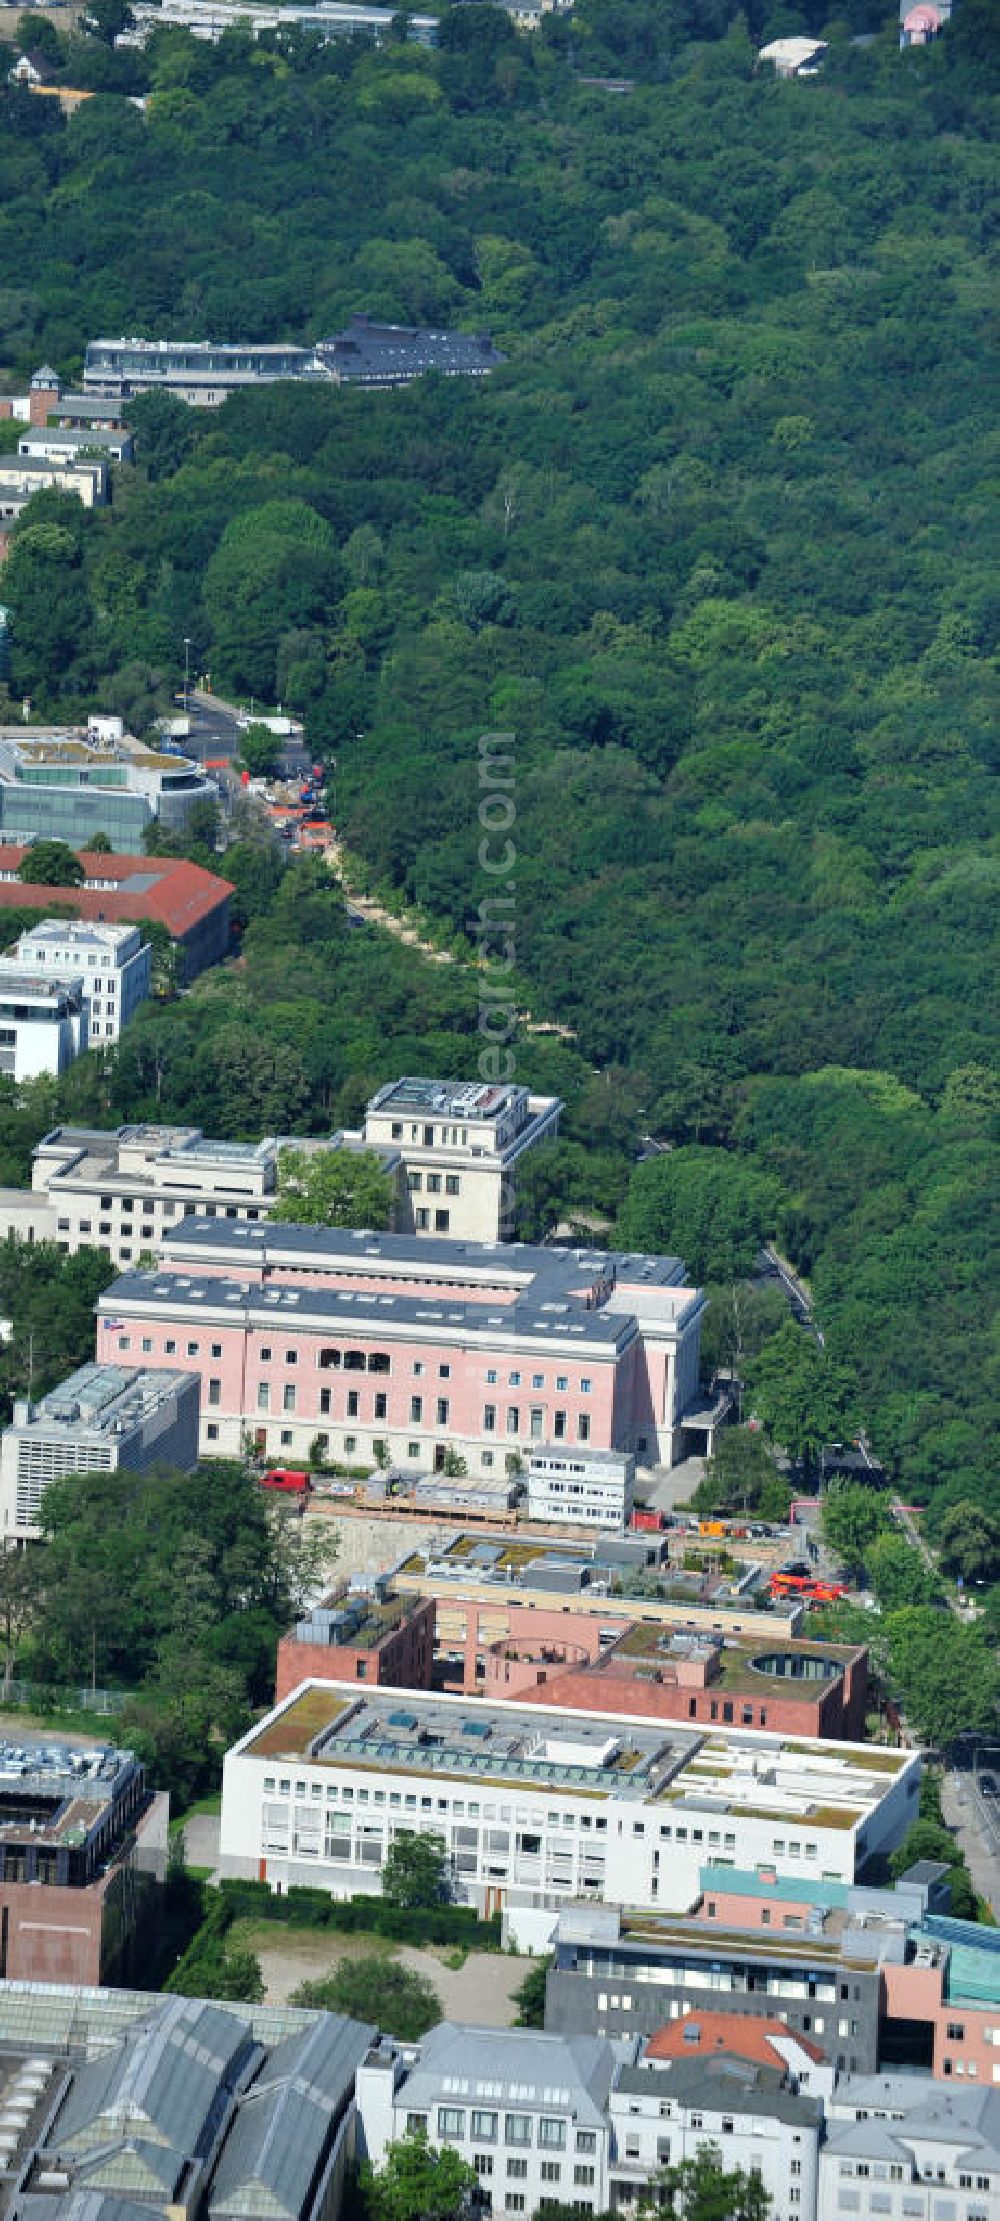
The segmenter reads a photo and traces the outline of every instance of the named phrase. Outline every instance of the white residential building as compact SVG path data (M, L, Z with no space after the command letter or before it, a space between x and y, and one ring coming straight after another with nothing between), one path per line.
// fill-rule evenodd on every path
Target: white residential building
M610 2095L609 2110L613 2141L612 2196L616 2208L626 2208L643 2194L660 2169L693 2160L702 2146L717 2145L725 2168L758 2174L770 2198L769 2221L814 2221L818 2157L823 2118L821 2099L800 2092L793 2077L779 2060L773 2067L739 2056L740 2036L735 2034L732 2050L708 2057L661 2059L644 2052L619 2070Z
M380 1866L397 1829L424 1831L443 1838L457 1896L487 1913L506 1907L513 1936L545 1949L561 1904L581 1896L623 1906L684 1911L697 1899L703 1859L720 1856L742 1870L766 1863L780 1876L813 1873L852 1882L868 1858L899 1843L916 1811L920 1755L729 1729L707 1734L656 1721L500 1701L357 1689L357 1684L306 1682L233 1747L225 1759L220 1854L224 1874L266 1878L277 1891L305 1882L339 1895L380 1891Z
M844 2078L826 2103L827 2137L819 2158L817 2221L871 2221L1000 2221L1000 2089L962 2087L921 2076L904 2074Z
M530 1150L557 1138L562 1105L559 1099L531 1095L525 1087L405 1077L382 1088L368 1104L360 1138L367 1145L396 1150L404 1167L406 1196L398 1231L443 1235L447 1238L486 1242L513 1238L518 1167Z
M44 977L10 957L0 958L0 1073L20 1082L43 1076L60 1076L88 1045L87 1013L82 980Z
M81 979L87 1012L89 1046L116 1042L140 1003L150 995L151 949L137 926L53 918L44 920L20 937L15 950L18 962L49 977Z
M627 1527L632 1514L635 1464L634 1456L627 1452L591 1450L546 1443L528 1453L528 1514L533 1521L602 1527L621 1531Z
M609 2124L607 2103L615 2067L615 2051L606 2040L592 2036L478 2027L444 2022L430 2031L417 2046L406 2047L385 2039L371 2050L357 2072L355 2091L360 2148L375 2167L383 2162L388 2143L420 2130L433 2146L451 2146L474 2169L493 2214L532 2216L549 2202L575 2204L581 2213L600 2211L608 2205Z
M37 1403L15 1400L13 1422L0 1439L0 1539L4 1545L38 1536L42 1493L51 1480L76 1472L129 1470L139 1472L161 1463L192 1471L198 1456L198 1383L190 1374L86 1364Z
M188 1213L199 1212L210 1218L257 1220L266 1217L273 1203L278 1144L271 1138L258 1143L213 1142L198 1129L139 1123L107 1130L59 1126L43 1138L34 1151L31 1189L0 1189L0 1240L10 1232L25 1240L53 1240L68 1254L89 1246L105 1248L117 1265L129 1265L146 1252L158 1252L164 1236Z

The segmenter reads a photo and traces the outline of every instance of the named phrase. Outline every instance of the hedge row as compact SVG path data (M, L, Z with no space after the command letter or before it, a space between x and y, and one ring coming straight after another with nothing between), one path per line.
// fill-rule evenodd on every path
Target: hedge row
M400 1908L374 1896L357 1896L341 1901L316 1888L294 1887L278 1896L263 1882L225 1879L218 1887L227 1911L226 1925L237 1919L265 1920L295 1927L325 1928L342 1933L372 1933L400 1943L454 1945L487 1952L502 1950L500 1915L483 1922L472 1908L448 1904L427 1908Z

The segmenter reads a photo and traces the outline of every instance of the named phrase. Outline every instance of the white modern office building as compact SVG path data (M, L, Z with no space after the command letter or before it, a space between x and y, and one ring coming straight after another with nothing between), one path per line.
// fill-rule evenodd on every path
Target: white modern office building
M355 2086L359 2147L373 2166L383 2165L388 2145L408 2134L424 2133L432 2146L450 2146L473 2168L493 2213L532 2216L548 2202L576 2204L581 2212L601 2211L608 2203L610 2136L608 2101L616 2066L615 2050L605 2039L528 2030L502 2030L445 2022L432 2029L417 2046L403 2046L388 2038L373 2047L357 2071Z
M37 1537L42 1494L50 1481L75 1472L128 1470L140 1473L159 1463L190 1471L198 1460L198 1382L189 1374L145 1371L138 1368L86 1364L39 1401L15 1400L12 1423L0 1438L0 1535L4 1544Z
M540 1523L583 1525L623 1531L628 1525L633 1507L635 1460L630 1452L587 1450L547 1443L531 1449L527 1462L529 1518Z
M4 957L0 959L0 1073L19 1083L43 1076L58 1077L88 1045L87 1012L82 979L45 977L16 959Z
M80 979L87 1013L88 1046L101 1046L117 1041L140 1003L150 994L152 952L137 926L54 918L41 921L19 938L15 958L26 968L49 978Z
M457 1897L488 1913L505 1908L516 1940L545 1949L561 1904L578 1897L638 1908L685 1911L699 1895L701 1863L708 1857L752 1870L765 1864L779 1875L816 1875L852 1882L874 1854L894 1848L917 1811L920 1755L732 1730L697 1733L671 1723L608 1714L564 1713L549 1707L306 1682L232 1748L225 1759L220 1854L224 1874L267 1879L277 1891L305 1882L339 1895L380 1890L380 1868L395 1831L407 1828L442 1838Z
M404 1169L404 1197L398 1230L485 1243L513 1238L518 1168L529 1151L557 1138L562 1105L559 1099L532 1095L525 1087L444 1081L410 1076L387 1084L368 1104L362 1130L354 1138L368 1145L398 1151Z
M277 1144L272 1138L257 1143L213 1142L196 1127L175 1127L149 1123L104 1130L68 1126L55 1128L35 1147L31 1189L0 1189L0 1238L11 1233L26 1241L52 1240L69 1254L90 1246L106 1249L116 1264L129 1265L145 1253L158 1253L164 1235L187 1213L200 1212L209 1218L254 1220L268 1216L274 1197Z

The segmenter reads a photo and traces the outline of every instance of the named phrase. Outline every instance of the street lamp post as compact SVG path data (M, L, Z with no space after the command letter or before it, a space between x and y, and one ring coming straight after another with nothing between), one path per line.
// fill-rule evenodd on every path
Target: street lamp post
M184 705L185 717L189 712L190 676L190 658L191 640L186 635L184 639L185 659Z

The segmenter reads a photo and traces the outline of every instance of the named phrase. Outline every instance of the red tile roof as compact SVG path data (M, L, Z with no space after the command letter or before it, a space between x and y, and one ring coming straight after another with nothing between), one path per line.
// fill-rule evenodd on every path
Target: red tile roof
M0 907L51 910L64 908L84 918L115 923L155 919L165 925L173 940L183 939L235 893L234 884L185 860L83 851L79 856L88 880L115 880L115 888L85 885L77 888L60 888L0 878ZM27 849L13 845L0 847L0 871L16 873Z
M789 2029L779 2021L720 2011L701 2012L695 2008L687 2017L663 2027L650 2037L646 2050L647 2056L654 2059L669 2060L724 2053L767 2066L783 2068L788 2064L774 2046L773 2038L790 2038L815 2061L821 2062L825 2054L807 2037Z

